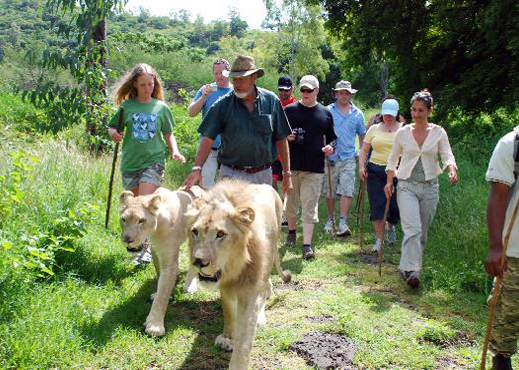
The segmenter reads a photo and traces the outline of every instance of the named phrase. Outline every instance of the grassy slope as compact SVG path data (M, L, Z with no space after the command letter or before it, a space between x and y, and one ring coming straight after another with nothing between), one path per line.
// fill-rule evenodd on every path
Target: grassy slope
M152 267L133 267L118 237L117 199L113 199L113 214L109 231L104 230L104 207L111 157L90 158L71 145L58 141L45 141L31 145L41 161L32 181L23 184L30 201L5 227L0 236L9 238L32 221L39 223L51 222L59 209L75 209L86 201L98 207L95 220L79 243L76 253L59 256L60 269L56 278L35 284L17 281L7 303L0 303L0 308L9 314L0 318L0 369L225 369L230 355L215 348L213 344L223 325L218 294L201 291L192 296L181 293L182 274L166 316L166 336L158 339L144 335L142 324L150 308L149 297L157 285ZM424 288L416 293L410 292L397 275L398 247L390 247L380 278L375 265L362 262L373 258L362 254L358 244L354 212L349 221L355 236L340 240L325 235L320 227L316 228L315 241L317 260L301 261L299 248L280 247L284 266L292 270L294 282L284 287L277 276L273 276L276 294L267 311L268 324L258 330L252 358L252 369L313 369L295 353L288 350L288 346L309 330L328 330L347 334L357 345L354 363L361 369L459 369L476 368L487 314L484 292L489 280L474 265L479 266L485 252L484 210L487 187L482 178L484 167L460 160L460 185L451 189L442 178L440 206L430 234L429 246L425 258ZM189 166L168 163L167 187L177 187L189 170ZM1 155L15 147L13 143L0 140ZM366 251L372 242L371 226L366 224ZM114 194L121 192L119 173L116 175ZM184 272L187 264L184 248L182 266Z

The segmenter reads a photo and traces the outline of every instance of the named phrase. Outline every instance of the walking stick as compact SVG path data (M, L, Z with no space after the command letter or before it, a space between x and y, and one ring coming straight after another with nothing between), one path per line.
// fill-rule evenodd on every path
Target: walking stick
M389 211L389 210L391 198L392 197L387 198L386 203L383 219L382 224L383 222L383 227L384 227L380 244L379 257L379 266L378 273L380 277L381 275L381 269L383 258L383 249L385 233L385 227Z
M333 191L332 181L331 174L331 165L329 157L327 155L326 160L326 162L328 174L328 184L330 197L332 198L332 201L334 201L334 197L332 193ZM334 235L336 235L336 225L334 217L332 213L332 230Z
M502 280L502 278L499 274L496 278L494 286L494 293L491 300L490 304L490 308L489 317L487 322L487 326L486 335L483 347L481 362L480 366L480 370L485 370L486 356L491 332L491 328L493 320L494 312L500 292ZM503 247L500 262L501 268L503 268L506 260L506 253L508 244L513 226L515 222L519 208L519 199L516 204L509 224L507 230L503 244ZM500 271L504 274L503 270Z
M359 209L358 214L357 223L358 225L360 220L360 246L362 250L364 246L364 203L365 183L365 179L361 179L360 187L359 202Z
M107 206L105 220L105 227L107 230L108 226L110 213L111 201L113 182L115 170L119 147L120 142L117 142L115 145L113 161L112 162L111 172L109 184L109 189L107 202ZM117 132L122 133L123 129L124 119L124 108L120 108L118 124L117 128Z

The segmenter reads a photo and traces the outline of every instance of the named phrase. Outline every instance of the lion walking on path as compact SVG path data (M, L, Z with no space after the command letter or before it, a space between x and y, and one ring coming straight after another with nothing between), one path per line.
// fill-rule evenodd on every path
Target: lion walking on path
M274 265L285 283L291 281L290 272L282 271L277 247L282 215L282 202L276 191L269 185L257 185L235 180L223 180L203 196L193 202L187 214L189 228L190 256L190 268L195 271L201 284L219 288L221 294L224 319L223 333L217 337L215 344L232 352L229 369L234 370L247 369L257 324L265 324L265 300L270 297L272 290L270 274Z

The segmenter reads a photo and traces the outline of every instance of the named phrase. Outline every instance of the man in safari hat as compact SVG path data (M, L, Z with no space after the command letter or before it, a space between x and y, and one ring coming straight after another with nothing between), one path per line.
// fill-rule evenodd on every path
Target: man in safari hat
M271 165L279 152L283 170L283 181L282 186L284 194L292 188L288 150L287 136L291 134L291 129L280 102L274 93L255 85L256 80L264 75L264 70L255 66L253 58L248 56L238 56L232 65L231 70L221 72L226 76L230 78L234 88L233 93L227 94L214 103L203 119L198 129L203 136L199 146L194 165L190 174L184 184L188 189L202 180L201 168L204 164L210 152L216 136L221 135L222 142L217 159L221 164L219 178L229 177L243 179L252 183L261 184L271 184Z

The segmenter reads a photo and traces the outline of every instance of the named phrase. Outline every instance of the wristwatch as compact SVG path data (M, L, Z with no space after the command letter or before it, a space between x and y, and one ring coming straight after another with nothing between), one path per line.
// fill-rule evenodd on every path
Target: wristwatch
M201 171L202 169L202 167L200 166L193 166L191 170L192 172L197 171Z

